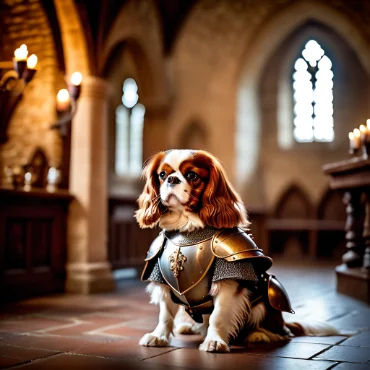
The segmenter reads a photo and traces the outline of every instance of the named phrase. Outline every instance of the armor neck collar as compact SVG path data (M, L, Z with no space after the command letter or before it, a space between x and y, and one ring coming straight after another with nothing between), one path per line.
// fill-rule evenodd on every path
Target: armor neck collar
M178 246L185 246L194 245L204 241L212 238L216 233L221 230L209 226L205 226L205 228L190 232L181 232L177 230L171 231L163 231L164 236L174 244Z

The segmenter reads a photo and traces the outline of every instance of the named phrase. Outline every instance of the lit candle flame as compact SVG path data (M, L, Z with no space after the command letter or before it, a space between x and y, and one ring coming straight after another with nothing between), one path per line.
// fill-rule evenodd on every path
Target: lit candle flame
M367 131L367 127L365 125L361 124L360 126L360 130L362 133L366 133Z
M360 137L361 134L359 129L356 128L356 130L355 128L353 132L355 137Z
M27 60L27 67L30 69L35 69L38 59L36 55L34 54L32 54Z
M74 72L71 76L71 83L76 86L80 85L82 81L82 74L79 72Z
M350 132L348 135L349 139L352 140L354 139L354 135L353 132Z
M69 93L67 89L60 89L57 95L56 107L57 111L63 112L68 110L70 105L70 97Z
M60 102L65 102L69 101L69 93L67 89L63 89L59 90L59 91L57 95L57 100Z
M370 130L370 119L367 119L366 124L368 129Z
M27 58L28 53L27 46L24 44L21 45L21 46L14 51L15 60L19 61L28 59Z

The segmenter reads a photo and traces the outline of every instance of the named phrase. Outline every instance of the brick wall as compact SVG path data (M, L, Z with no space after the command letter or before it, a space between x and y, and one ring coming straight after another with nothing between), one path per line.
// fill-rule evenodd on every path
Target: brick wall
M63 84L63 76L58 69L53 38L46 16L39 0L4 0L0 17L1 31L2 37L1 60L11 60L15 49L24 43L28 45L29 54L36 54L38 58L38 70L34 78L24 90L23 98L16 108L11 119L8 130L9 141L0 147L0 164L5 165L18 164L28 160L37 146L41 147L46 153L51 165L58 165L61 157L61 144L57 132L49 130L49 125L55 118L55 99L57 91Z

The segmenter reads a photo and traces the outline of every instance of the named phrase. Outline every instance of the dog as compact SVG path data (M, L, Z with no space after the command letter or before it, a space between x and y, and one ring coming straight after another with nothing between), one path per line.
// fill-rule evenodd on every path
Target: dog
M147 289L151 296L151 303L159 306L159 321L154 331L143 336L138 344L145 346L168 346L172 334L175 328L177 333L187 334L198 333L205 338L198 349L209 352L229 352L232 341L245 343L284 341L295 335L311 335L320 336L337 334L336 329L325 323L289 323L284 321L282 311L293 312L286 291L275 277L266 273L273 262L256 245L248 232L250 225L245 207L240 197L233 188L220 161L214 155L202 150L183 150L176 149L158 152L144 164L143 177L146 182L142 193L138 199L139 208L134 215L141 228L152 228L159 226L161 232L149 248L141 280L150 282Z

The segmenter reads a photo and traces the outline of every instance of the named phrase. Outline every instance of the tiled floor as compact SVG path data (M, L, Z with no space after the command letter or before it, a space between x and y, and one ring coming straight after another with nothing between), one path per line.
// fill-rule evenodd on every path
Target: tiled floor
M326 264L318 263L312 266L298 265L275 263L273 270L289 293L296 316L285 315L290 320L302 317L329 321L343 331L357 333L348 338L344 336L326 337L295 337L289 343L269 345L261 344L245 348L233 347L230 354L214 354L201 352L197 348L201 342L200 336L175 336L168 348L150 348L138 346L140 336L154 328L157 320L157 308L149 305L144 283L134 280L121 282L116 293L90 296L56 295L10 304L1 308L0 335L0 368L45 369L178 369L262 369L301 370L310 369L361 370L370 369L370 309L368 305L336 293L334 269Z

